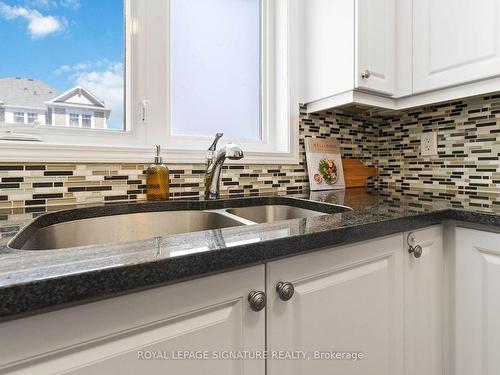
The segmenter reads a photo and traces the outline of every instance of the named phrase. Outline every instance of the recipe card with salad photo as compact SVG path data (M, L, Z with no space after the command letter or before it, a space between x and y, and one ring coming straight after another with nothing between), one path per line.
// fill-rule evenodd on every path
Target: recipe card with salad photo
M341 189L345 189L345 184L339 142L333 139L313 138L305 138L305 145L307 165L311 191Z

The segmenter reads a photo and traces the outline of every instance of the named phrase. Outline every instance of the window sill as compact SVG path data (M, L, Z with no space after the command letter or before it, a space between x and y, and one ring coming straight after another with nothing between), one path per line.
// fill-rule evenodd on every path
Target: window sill
M152 147L116 146L105 146L72 145L52 144L36 142L10 141L0 141L0 162L29 163L71 162L86 163L150 163L155 155ZM244 159L237 161L227 161L231 164L268 164L272 165L281 164L299 164L300 160L298 149L298 144L296 144L293 151L288 153L270 152L245 152ZM161 153L166 163L173 164L197 164L206 162L206 151L167 150Z

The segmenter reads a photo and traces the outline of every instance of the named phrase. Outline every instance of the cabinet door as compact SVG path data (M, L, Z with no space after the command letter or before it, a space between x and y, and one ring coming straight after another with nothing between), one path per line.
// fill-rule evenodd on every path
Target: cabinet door
M443 295L444 273L442 227L437 226L430 228L405 234L405 239L410 235L414 240L414 244L422 247L422 255L418 258L406 251L405 256L405 359L406 375L443 375Z
M278 261L268 264L267 271L268 317L267 326L267 345L271 354L276 351L304 351L309 359L299 360L279 360L271 358L267 361L268 375L299 374L329 375L334 374L350 375L364 374L402 375L403 368L403 235L385 238ZM287 302L281 301L276 292L276 284L281 281L290 282L296 287L293 297ZM363 353L362 361L326 359L332 352ZM324 359L315 359L319 353Z
M312 1L303 1L304 15L304 23L303 27L304 41L304 88L303 99L304 103L309 103L354 89L354 77L355 73L354 64L355 47L354 42L354 31L355 27L354 16L354 5L353 1L337 0L314 0Z
M500 238L500 234L490 233L469 229L457 228L456 232L455 271L455 371L455 375L485 374L500 374Z
M414 80L413 84L414 92L420 92L455 85L499 75L500 71L500 0L441 0L437 1L429 0L416 0L414 4L414 30L413 34L414 42Z
M265 310L254 312L248 307L247 294L253 290L264 290L264 265L150 290L142 292L0 324L0 335L3 344L0 348L0 373L19 374L134 374L169 374L204 375L265 374L265 360L214 360L213 353L206 353L211 360L200 359L207 351L252 351L265 349ZM173 354L178 351L190 351L182 355L196 355L199 359L173 359Z
M395 32L396 18L396 0L356 0L356 38L357 43L355 64L356 68L355 79L355 84L356 88L374 91L389 95L393 95L395 91L395 77L396 73L395 64L396 36ZM368 76L361 77L368 72Z

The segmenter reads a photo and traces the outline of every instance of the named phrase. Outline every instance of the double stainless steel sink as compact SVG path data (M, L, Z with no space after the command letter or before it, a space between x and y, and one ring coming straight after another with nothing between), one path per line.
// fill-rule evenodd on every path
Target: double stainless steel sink
M71 210L74 214L75 220L68 220L68 215L59 218L55 216L44 221L44 216L57 215L57 213L44 215L22 230L9 244L11 248L23 250L42 250L57 249L111 243L142 240L169 235L247 225L300 218L305 218L324 215L347 210L348 208L341 206L317 204L319 210L299 207L289 204L271 204L253 205L251 200L247 199L249 205L236 207L221 208L165 210L146 212L118 213L87 215L92 217L82 218L77 211L86 209ZM296 203L292 199L290 203Z

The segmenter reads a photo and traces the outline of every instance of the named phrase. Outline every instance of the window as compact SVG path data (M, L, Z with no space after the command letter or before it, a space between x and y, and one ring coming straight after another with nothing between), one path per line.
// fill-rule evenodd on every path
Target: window
M82 117L82 127L85 128L91 128L91 120L92 116L91 115L83 114Z
M70 113L69 116L69 126L72 127L78 127L80 126L79 121L79 116L78 114Z
M0 66L0 100L8 107L15 107L18 111L29 112L35 108L46 114L34 120L32 115L28 113L27 124L31 124L37 119L42 127L34 131L45 134L47 138L51 138L53 134L66 133L66 137L75 137L74 142L80 138L81 132L75 132L72 128L77 127L74 119L70 121L70 127L56 112L53 125L51 112L56 108L69 111L97 110L104 113L105 126L96 129L123 132L125 128L124 103L125 94L124 71L125 61L124 0L104 1L60 0L42 1L10 0L0 2L0 30L2 30L2 47L16 52L13 54L2 54L2 62ZM43 124L60 126L59 130L43 128ZM126 0L127 3L140 0ZM8 116L9 121L13 121L13 117Z
M0 68L0 98L5 102L2 87L16 87L27 95L26 104L44 98L35 108L46 116L38 116L42 126L22 126L22 135L35 134L41 142L9 142L0 140L0 159L15 160L15 151L23 149L23 158L28 161L61 161L144 162L150 160L153 146L159 142L165 151L165 159L172 163L205 162L206 150L217 131L225 133L222 143L237 142L245 151L245 163L295 163L298 159L298 127L299 111L296 78L300 73L300 51L293 41L300 40L299 8L294 0L151 0L79 1L77 7L68 7L69 1L43 1L10 0L2 9L26 9L9 18L0 17L0 26L5 48L17 51L2 57ZM53 21L53 28L43 30L29 26L31 21L22 14L35 14ZM37 51L37 64L30 58ZM49 50L41 45L52 45ZM18 77L21 72L29 76ZM2 84L3 77L10 79Z
M170 0L170 4L164 5L170 17L165 19L166 31L156 26L149 40L154 39L155 52L148 62L147 72L156 73L149 79L148 94L155 102L166 103L163 107L148 108L148 123L153 139L161 139L165 149L169 150L174 161L203 161L206 149L216 132L221 131L226 134L221 142L237 142L245 151L245 162L283 163L288 162L293 163L298 160L298 133L299 101L297 93L300 56L291 41L300 40L300 28L295 22L299 12L292 0ZM168 59L162 59L163 53L167 53ZM171 46L165 50L164 45Z
M28 113L28 124L33 124L34 122L38 120L38 115L35 113Z
M227 138L240 139L261 140L261 26L261 0L171 0L171 32L170 36L171 50L171 82L170 95L171 101L172 135L211 136L218 132L223 132Z
M23 112L14 112L14 122L17 123L23 123L24 125L25 119L25 113Z

